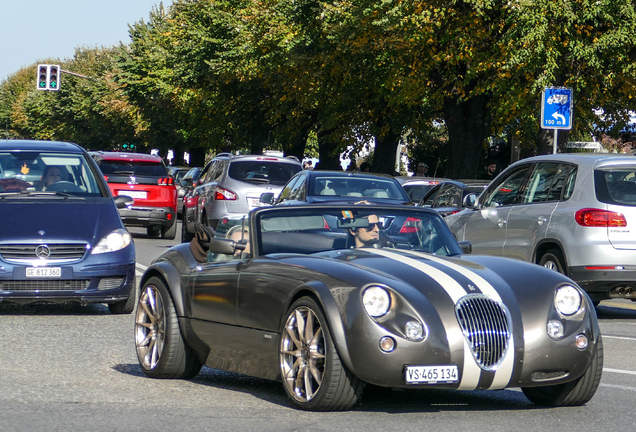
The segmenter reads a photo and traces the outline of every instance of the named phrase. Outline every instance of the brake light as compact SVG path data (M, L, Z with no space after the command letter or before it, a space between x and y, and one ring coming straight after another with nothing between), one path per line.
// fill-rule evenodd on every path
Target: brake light
M160 178L158 181L158 185L170 186L174 185L174 179L171 177L167 177L169 178Z
M186 207L192 208L198 205L199 195L195 195L197 196L193 196L186 199Z
M399 232L401 234L412 233L416 233L417 231L417 225L420 221L421 220L416 218L410 217L408 217L401 228Z
M627 226L626 220L623 214L616 212L598 209L586 208L577 211L575 214L575 219L578 224L582 226L595 227L623 227Z
M214 192L214 200L236 200L237 198L236 194L226 189L216 186Z
M104 175L104 179L108 182L108 176Z

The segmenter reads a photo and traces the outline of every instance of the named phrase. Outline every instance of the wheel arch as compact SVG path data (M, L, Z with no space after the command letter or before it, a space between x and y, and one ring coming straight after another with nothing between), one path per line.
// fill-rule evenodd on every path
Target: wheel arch
M286 313L294 302L303 297L312 297L322 309L323 314L324 314L335 346L341 361L344 363L348 370L355 374L353 365L346 341L345 323L343 321L338 304L327 286L321 282L316 281L314 282L309 282L299 287L289 299L285 308L284 316L281 317L281 325L286 321Z
M147 269L140 282L140 290L149 279L155 276L163 280L170 294L178 316L181 317L185 316L185 310L183 292L179 272L167 262L161 262L155 264Z
M537 244L534 254L532 263L538 264L541 258L548 250L552 249L556 249L560 250L565 262L562 264L568 269L568 258L565 247L563 245L559 240L553 239L544 239Z

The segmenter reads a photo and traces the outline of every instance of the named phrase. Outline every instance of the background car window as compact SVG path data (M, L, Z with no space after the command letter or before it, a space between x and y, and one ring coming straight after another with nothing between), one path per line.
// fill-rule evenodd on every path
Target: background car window
M555 163L539 163L536 166L531 175L521 201L523 203L532 203L548 201L553 201L559 186L558 181L556 181L562 167L562 165ZM554 193L551 193L554 185L555 188ZM559 192L557 200L561 197Z
M421 206L426 207L431 207L433 204L434 200L438 193L441 186L437 186L428 193L425 200L421 203Z
M525 177L530 167L526 165L518 168L510 173L496 184L492 188L485 197L484 203L484 207L507 205L514 204Z
M442 207L461 207L461 190L458 186L451 184L447 184L442 187L440 192L435 199L432 205L433 208Z
M595 183L597 183L597 196L599 201L612 204L629 205L636 205L636 170L629 169L619 171L615 170L609 171L599 171L595 172Z
M116 161L110 161L102 160L99 166L103 174L107 176L110 175L132 175L139 176L162 177L168 177L168 173L164 165L157 163L135 162L129 162L123 163Z
M306 186L306 182L307 176L300 176L298 180L295 184L291 192L290 200L305 201L306 197L306 192L305 194Z
M300 177L301 176L297 176L287 183L286 185L281 192L280 196L279 201L280 202L290 199L292 192L293 189L298 181Z
M258 183L265 183L283 186L293 175L302 170L301 164L284 163L272 161L231 161L228 174L232 178L236 180L247 181Z

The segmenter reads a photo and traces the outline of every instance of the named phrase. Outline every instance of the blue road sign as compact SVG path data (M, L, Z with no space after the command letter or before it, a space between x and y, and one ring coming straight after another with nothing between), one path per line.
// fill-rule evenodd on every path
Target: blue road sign
M570 130L572 127L572 108L573 104L572 89L564 87L546 87L542 93L541 114L541 128L546 129L563 129Z

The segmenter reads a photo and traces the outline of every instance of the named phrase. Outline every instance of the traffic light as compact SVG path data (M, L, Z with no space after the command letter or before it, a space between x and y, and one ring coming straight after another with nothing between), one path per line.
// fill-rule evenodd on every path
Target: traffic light
M60 87L61 81L61 69L59 65L40 64L37 68L37 75L36 88L39 90L47 90L58 91Z
M61 75L61 70L59 65L49 65L48 84L48 90L58 91L60 87Z
M136 146L135 144L124 143L122 146L122 149L127 151L131 151L135 150Z
M48 75L49 65L44 64L40 64L37 68L37 77L36 88L39 90L48 90Z

